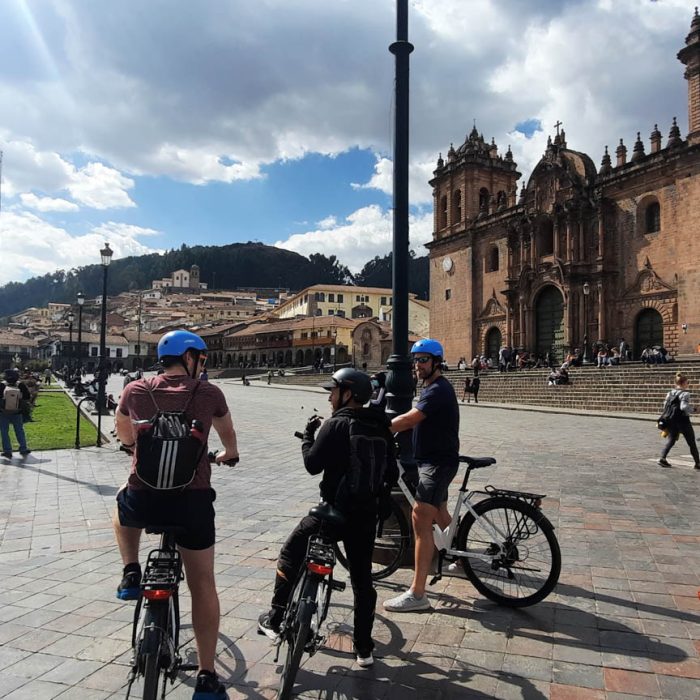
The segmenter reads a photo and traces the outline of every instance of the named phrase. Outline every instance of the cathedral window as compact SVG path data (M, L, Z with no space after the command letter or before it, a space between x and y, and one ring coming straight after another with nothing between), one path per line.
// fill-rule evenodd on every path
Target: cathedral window
M486 259L486 271L491 272L498 271L499 267L499 250L497 246L492 246L488 252Z
M660 231L660 206L658 202L652 202L646 207L645 214L645 229L646 233L655 233Z
M451 299L451 289L446 289L445 292L445 300L447 300Z
M552 221L548 220L540 224L538 239L538 254L541 256L545 256L552 255L554 251L554 233Z
M462 219L462 198L461 191L457 190L453 196L453 222L460 222Z
M479 192L479 209L483 211L487 211L489 206L490 194L487 188L481 188Z
M497 193L497 209L499 210L503 209L507 207L507 197L505 191L502 190Z
M440 200L440 228L445 228L448 224L448 216L447 197L443 195Z

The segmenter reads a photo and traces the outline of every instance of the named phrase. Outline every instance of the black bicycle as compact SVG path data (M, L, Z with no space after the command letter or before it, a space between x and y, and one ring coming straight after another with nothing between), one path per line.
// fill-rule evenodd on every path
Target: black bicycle
M156 700L161 689L160 697L165 698L168 681L172 684L180 671L196 671L199 665L183 663L180 651L180 631L179 584L184 579L182 560L176 544L176 536L184 530L180 526L146 528L146 534L161 534L160 545L149 552L134 613L132 635L133 658L128 680L126 696L128 700L134 682L139 678L143 678L142 700ZM213 462L217 454L209 452L209 460ZM237 459L225 463L231 466L235 465Z
M323 532L326 526L339 531L344 526L344 519L341 513L325 502L310 509L309 514L322 520L319 533L309 538L305 562L299 573L281 625L275 660L277 663L282 647L286 646L277 700L290 698L303 653L315 654L321 646L324 640L321 629L329 608L332 591L344 591L345 583L334 581L333 570L336 560L334 552L334 540Z

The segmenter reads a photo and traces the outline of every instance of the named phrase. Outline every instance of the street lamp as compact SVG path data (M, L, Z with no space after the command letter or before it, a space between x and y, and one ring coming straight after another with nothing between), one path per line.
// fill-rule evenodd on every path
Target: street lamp
M586 281L583 285L582 289L584 297L583 329L584 333L583 340L584 349L583 360L583 364L590 364L590 358L588 352L588 339L587 335L588 321L588 297L590 293L590 284Z
M79 311L78 318L78 341L77 364L78 372L82 378L82 312L85 299L83 292L79 292L77 295L78 311Z
M101 433L101 418L106 406L106 382L108 374L106 355L106 317L107 295L107 272L113 253L108 243L105 243L105 247L100 250L101 262L103 269L103 285L101 309L100 352L100 358L98 368L98 383L97 412L98 422L96 447L102 446Z
M395 58L394 107L393 217L392 276L393 308L392 321L392 354L388 360L387 395L387 413L390 418L407 412L411 409L413 393L412 366L411 359L408 355L408 278L409 256L409 75L410 54L414 47L408 40L408 0L396 0L396 41L388 48ZM410 442L410 431L403 431L400 435L402 461L410 462L413 458Z
M69 324L69 349L68 360L69 376L71 376L73 371L74 357L74 351L72 338L74 315L72 311L68 313L67 319Z
M332 347L333 355L333 372L335 373L336 369L336 365L337 359L336 361L337 351L337 336L338 334L337 327L334 327L332 332L333 342L333 349Z

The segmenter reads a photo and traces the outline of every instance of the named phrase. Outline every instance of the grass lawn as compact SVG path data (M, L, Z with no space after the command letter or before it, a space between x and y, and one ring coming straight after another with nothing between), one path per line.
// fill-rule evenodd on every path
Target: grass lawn
M68 448L73 448L75 444L76 407L63 392L52 392L40 391L36 401L36 406L32 415L34 421L24 424L28 447L33 451ZM96 441L96 427L82 415L80 426L80 442L82 446L94 445ZM19 449L11 426L10 433L14 450Z

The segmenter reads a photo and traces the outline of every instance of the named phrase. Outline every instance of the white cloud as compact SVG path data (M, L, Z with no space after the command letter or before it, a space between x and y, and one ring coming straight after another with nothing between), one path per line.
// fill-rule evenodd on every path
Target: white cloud
M78 205L65 199L60 198L40 197L32 193L22 193L20 197L21 202L25 207L42 212L71 212L79 210Z
M67 185L67 189L75 200L88 207L101 210L113 208L135 207L135 204L126 191L134 186L134 180L123 176L120 172L101 163L93 162L72 174L71 182Z
M432 202L432 190L428 183L435 167L435 163L431 160L430 162L414 162L409 164L409 196L411 204L420 205ZM376 189L388 195L393 195L393 160L377 155L373 175L367 183L352 183L351 187L356 190L367 189Z
M116 258L164 251L140 243L139 237L158 235L156 230L112 222L108 222L92 229L87 234L73 235L63 228L56 226L33 214L25 212L19 213L5 211L0 218L0 237L3 247L3 264L0 268L0 285L15 280L48 273L58 269L69 269L80 266L99 263L99 251L107 240Z
M372 205L357 210L331 228L325 228L292 235L287 240L274 243L278 247L294 251L306 256L312 253L321 253L327 256L334 255L353 272L359 272L365 263L377 255L384 256L392 250L392 212L383 210L378 206ZM410 218L409 224L410 246L420 255L425 254L424 244L432 238L432 213L423 213Z
M332 229L336 227L337 223L337 218L334 216L329 216L317 222L317 226L322 230Z

